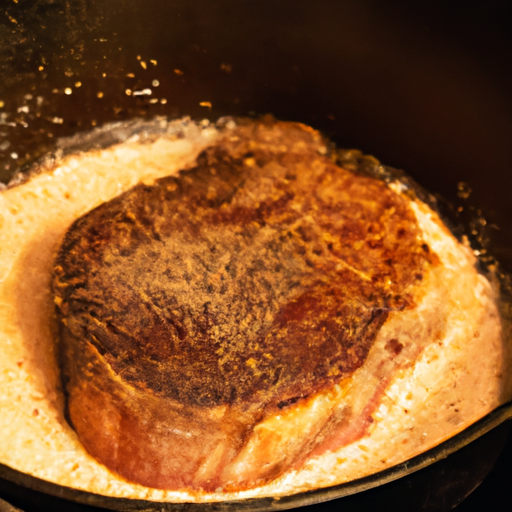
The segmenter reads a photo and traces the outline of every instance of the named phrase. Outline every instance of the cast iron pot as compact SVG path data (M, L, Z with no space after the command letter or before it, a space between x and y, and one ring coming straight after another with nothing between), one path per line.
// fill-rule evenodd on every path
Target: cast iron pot
M53 150L60 139L111 122L159 116L215 119L225 115L258 116L269 113L280 119L301 121L321 130L341 147L355 147L378 157L383 163L404 169L425 188L443 197L449 211L462 210L456 221L465 224L475 247L489 249L507 273L512 271L512 111L512 39L508 30L512 16L512 6L508 1L424 2L361 0L321 1L293 0L17 0L0 6L0 178L4 183ZM310 510L369 510L377 507L408 511L422 510L445 511L457 505L492 471L484 485L460 505L457 510L512 510L509 421L512 405L508 404L444 445L398 467L355 483L280 500L196 506L154 506L149 503L115 500L76 492L0 467L0 496L27 511L52 510L276 510L314 504ZM0 511L11 509L0 500Z

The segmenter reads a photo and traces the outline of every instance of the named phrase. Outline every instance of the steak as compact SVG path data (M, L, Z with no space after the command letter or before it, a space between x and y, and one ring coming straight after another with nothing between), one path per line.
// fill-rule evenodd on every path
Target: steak
M366 432L392 373L411 364L429 340L389 338L381 348L374 345L389 315L414 310L425 291L423 284L439 265L439 259L424 240L408 198L373 176L344 169L325 150L325 143L316 132L297 124L269 121L241 123L237 129L200 154L195 166L147 185L140 184L75 221L66 234L55 263L53 287L60 332L60 349L69 419L86 449L106 466L131 481L162 489L241 490L267 483L312 457L362 437ZM258 441L262 424L304 409L323 398L335 404L310 432L294 431L294 421L279 428L284 456L268 452L272 443ZM371 369L378 385L348 392L365 365ZM443 317L436 319L436 335L443 330ZM366 400L363 407L357 403L358 394Z

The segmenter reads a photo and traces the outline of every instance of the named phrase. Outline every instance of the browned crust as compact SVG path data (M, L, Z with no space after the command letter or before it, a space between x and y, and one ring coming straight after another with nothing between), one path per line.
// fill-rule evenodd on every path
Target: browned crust
M67 233L55 266L54 292L61 329L62 352L71 419L85 446L115 470L146 485L171 487L184 485L206 487L220 485L217 476L203 475L197 483L197 472L220 446L226 446L215 466L215 473L239 451L255 424L266 416L341 382L362 365L388 313L414 306L412 296L428 264L435 260L422 240L408 203L379 180L353 174L336 166L331 159L318 153L318 134L300 126L281 123L256 123L243 126L201 156L196 167L148 186L140 185L79 219ZM162 433L166 422L160 410L164 405L176 431L208 432L200 450L189 447L180 469L162 470L163 459L181 460L184 456L170 447L184 441L176 434ZM94 426L94 405L102 402L103 426ZM149 471L140 466L149 456L157 459ZM144 396L157 404L141 412ZM141 448L141 439L157 438L151 447ZM104 427L110 423L119 425L111 436ZM402 350L396 343L389 346L392 353ZM145 428L150 420L159 432ZM216 408L230 406L221 415Z

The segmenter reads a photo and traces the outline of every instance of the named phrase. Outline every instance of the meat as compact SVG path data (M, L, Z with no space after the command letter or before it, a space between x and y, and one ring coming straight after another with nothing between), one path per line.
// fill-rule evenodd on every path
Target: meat
M414 339L392 338L368 357L389 314L413 310L426 291L421 283L433 281L439 261L424 240L408 201L377 179L344 170L318 150L324 145L316 133L295 124L247 123L200 155L196 167L162 179L150 186L139 185L76 221L67 232L56 262L54 288L60 326L61 349L70 420L87 450L105 465L131 481L166 489L189 488L212 491L219 488L237 491L267 483L313 455L339 448L364 436L388 382L398 369L411 364L430 339L416 326L405 326L421 332ZM299 435L283 421L278 440L263 439L258 429L270 419L305 407L321 397L330 397L331 406ZM363 366L371 367L370 386L362 383L340 401ZM441 314L430 327L442 332L445 319Z
M0 254L0 300L11 296L16 314L4 319L2 337L19 342L13 353L4 350L0 364L12 369L0 372L0 386L10 394L12 374L28 396L43 379L23 380L23 369L31 365L48 378L37 406L37 420L18 411L4 416L43 455L37 468L26 468L26 459L0 446L0 461L60 483L108 495L170 501L199 501L288 494L359 478L412 457L466 427L511 396L509 347L505 345L495 295L487 279L476 271L472 250L455 240L434 212L399 181L377 179L357 152L337 152L315 131L302 125L269 120L225 122L215 129L179 122L169 124L169 132L90 153L65 158L55 168L3 193L4 213ZM78 435L79 443L59 413L59 390L48 352L57 339L65 393L66 417ZM41 446L41 439L52 439L50 447ZM55 307L57 325L50 325Z

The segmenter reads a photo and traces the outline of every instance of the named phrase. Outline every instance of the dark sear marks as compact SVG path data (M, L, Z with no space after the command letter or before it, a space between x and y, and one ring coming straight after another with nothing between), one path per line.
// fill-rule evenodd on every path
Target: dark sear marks
M350 375L363 364L379 330L390 311L412 307L412 292L433 256L424 245L414 217L406 201L378 180L346 172L321 155L308 160L293 152L258 149L231 157L225 149L211 148L199 158L196 168L157 181L153 186L140 185L78 219L68 231L55 266L54 290L64 349L76 339L93 344L118 375L135 386L189 404L205 406L259 403L283 408ZM390 352L398 353L401 348L398 342L389 345Z

